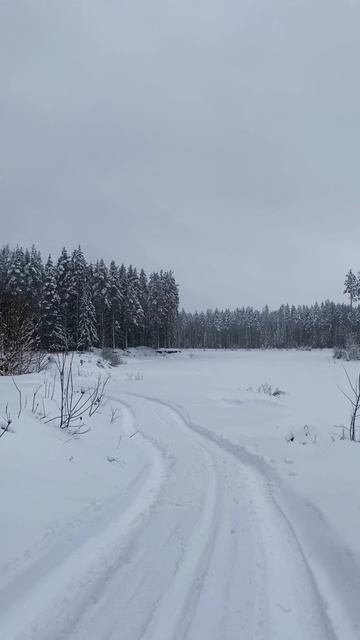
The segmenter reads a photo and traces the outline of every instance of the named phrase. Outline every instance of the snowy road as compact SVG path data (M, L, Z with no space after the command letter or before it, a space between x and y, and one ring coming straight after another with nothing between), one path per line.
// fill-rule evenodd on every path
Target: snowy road
M204 640L322 640L335 638L322 600L293 530L272 498L266 475L227 441L212 437L205 427L192 426L184 409L153 398L121 393L111 398L123 407L125 427L129 435L139 431L133 438L147 461L129 489L113 502L106 517L102 514L85 523L77 522L76 535L59 537L56 546L32 565L27 574L22 574L0 602L1 623L0 640Z

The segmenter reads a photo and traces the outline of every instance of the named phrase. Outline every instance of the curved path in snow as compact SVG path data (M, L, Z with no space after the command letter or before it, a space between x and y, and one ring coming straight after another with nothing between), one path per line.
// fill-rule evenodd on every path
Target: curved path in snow
M22 595L14 603L9 596L6 609L0 604L1 620L0 639L6 640L334 640L336 636L329 621L326 608L293 530L283 513L271 496L265 475L230 443L200 427L193 425L181 408L153 398L121 393L110 399L122 403L128 435L140 430L134 437L134 445L145 450L148 462L127 495L120 497L111 518L95 526L84 525L81 536L59 545L45 560L40 559L22 579ZM356 637L349 628L341 637L349 640Z

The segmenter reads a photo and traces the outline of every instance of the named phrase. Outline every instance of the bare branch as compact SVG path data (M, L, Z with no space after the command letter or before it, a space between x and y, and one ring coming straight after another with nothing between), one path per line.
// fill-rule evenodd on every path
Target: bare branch
M18 419L20 418L22 411L22 393L20 389L16 383L13 377L12 379L13 383L19 394L19 404Z

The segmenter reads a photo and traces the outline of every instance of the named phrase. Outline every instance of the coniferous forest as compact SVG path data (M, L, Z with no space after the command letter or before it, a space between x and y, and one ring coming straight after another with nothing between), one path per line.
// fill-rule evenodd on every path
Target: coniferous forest
M178 316L178 343L179 347L208 348L321 348L343 347L360 343L360 307L354 307L354 302L360 302L360 272L357 277L351 270L346 275L343 293L348 295L350 304L340 304L327 300L320 304L316 303L311 306L295 306L283 305L277 310L270 311L267 305L260 311L250 307L244 307L233 310L209 310L205 312L187 313L183 310Z
M282 305L278 310L272 311L266 306L260 311L249 307L233 310L208 310L207 312L193 313L180 312L178 320L178 347L207 348L329 348L336 346L345 347L348 342L356 341L359 331L360 311L345 304L336 304L326 300L324 303L307 306L296 306Z
M108 265L101 259L94 263L88 263L80 247L70 253L64 248L56 261L49 256L45 263L36 247L26 250L5 246L0 252L0 349L2 354L21 338L24 349L41 349L46 351L75 350L88 350L95 347L127 348L131 346L213 348L317 348L344 346L350 341L359 341L360 309L353 304L360 298L360 280L350 270L346 277L344 293L349 294L350 304L341 304L328 301L310 306L296 306L283 305L277 310L272 311L266 306L260 311L251 307L190 313L183 310L179 312L179 293L178 286L171 271L154 272L147 276L142 268L120 265L113 261Z
M166 346L176 343L176 326L179 300L178 287L171 271L154 272L147 277L143 269L138 270L132 266L117 265L113 260L107 266L102 259L93 264L87 262L80 247L70 253L64 248L56 262L49 256L45 264L35 246L26 251L19 247L13 250L6 246L0 251L0 336L2 353L14 340L16 335L22 335L23 340L46 351L57 351L66 349L88 350L95 346L101 347L124 348L137 345Z

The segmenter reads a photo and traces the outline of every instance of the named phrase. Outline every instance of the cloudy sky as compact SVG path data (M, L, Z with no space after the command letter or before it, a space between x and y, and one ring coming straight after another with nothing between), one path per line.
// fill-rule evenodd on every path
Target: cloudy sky
M172 268L181 287L181 302L187 309L221 306L308 303L329 297L341 301L345 271L360 269L360 3L355 0L0 0L0 201L1 243L31 245L34 241L44 254L57 254L64 244L71 249L80 243L89 258L104 257L147 269Z

